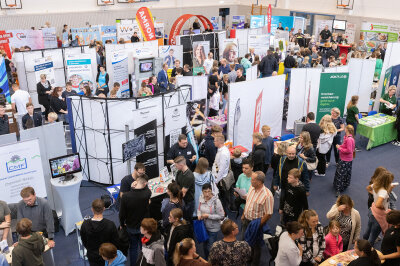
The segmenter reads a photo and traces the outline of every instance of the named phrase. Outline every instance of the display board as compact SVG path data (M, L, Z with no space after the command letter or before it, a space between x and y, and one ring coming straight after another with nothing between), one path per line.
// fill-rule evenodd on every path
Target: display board
M210 42L208 41L200 41L198 42L193 42L193 75L197 75L197 73L202 72L204 72L204 67L203 69L204 62L207 57L207 56L210 51Z
M180 62L181 67L182 66L183 60L183 46L179 45L167 45L165 46L159 46L159 57L163 58L163 63L169 64L168 65L168 69L173 69L175 61L177 58Z
M21 199L20 192L24 187L31 186L35 189L36 195L40 197L46 197L47 195L43 172L39 142L36 138L32 140L18 142L8 145L0 146L0 161L4 164L0 169L0 199L8 203L18 203Z
M271 136L276 136L281 135L282 120L285 84L285 79L284 75L277 76L230 84L229 89L228 125L228 139L233 140L233 146L240 145L250 150L252 149L252 136L254 128L257 128L256 123L261 127L265 125L271 126Z
M272 16L271 27L271 34L275 36L275 32L279 25L279 23L282 23L282 27L285 29L288 28L288 30L292 30L290 29L294 27L294 22L295 18L292 16ZM266 21L267 20L267 16L265 16L265 19ZM266 26L267 24L267 22L265 21L265 24Z
M101 39L104 45L107 40L111 40L113 44L116 44L117 42L117 27L114 25L110 26L101 26L100 31L101 29L100 35L101 33Z
M120 84L119 95L120 97L125 98L129 97L129 82L128 61L128 54L126 51L122 50L123 51L114 51L113 54L112 61L113 79L114 83L117 82Z
M244 15L240 15L238 16L232 16L232 29L244 29L245 20L245 16Z
M239 53L238 40L237 38L233 38L229 39L226 39L222 42L220 42L220 58L223 58L227 60L228 64L234 64L234 60L237 58Z
M73 88L76 92L81 93L85 85L89 85L93 93L96 89L96 84L93 79L93 75L91 67L91 56L88 54L71 54L66 56L67 74L67 80L72 83Z
M254 48L255 50L255 54L259 55L260 57L260 59L266 55L268 50L270 46L270 36L268 35L248 35L248 49Z
M80 46L88 45L92 42L101 41L102 39L100 34L100 30L98 26L93 27L73 28L71 28L72 41L73 40L77 41L77 45Z
M12 37L8 39L9 41L9 45L11 49L15 48L28 47L32 50L37 50L46 48L44 46L43 34L41 30L8 30L7 33L11 33Z
M344 36L347 40L349 44L354 43L355 43L356 29L356 25L355 23L347 22L346 24L346 28Z
M56 32L56 28L54 27L52 28L43 28L41 29L43 37L44 44L44 48L46 49L53 48L57 48L58 46Z
M265 16L263 15L252 15L250 19L250 28L259 28L264 26L265 22Z
M378 23L363 22L361 25L360 34L360 42L362 41L365 46L369 51L378 47L379 44L387 42L399 42L399 36L400 28L397 26L388 24Z
M35 59L35 64L34 68L36 80L36 84L40 82L40 77L42 74L46 74L46 78L50 83L53 88L55 84L55 82L54 65L51 56Z
M206 76L183 76L181 77L177 77L177 84L176 84L178 87L186 85L188 85L192 88L191 91L191 95L190 100L194 101L203 99L207 98L208 81L208 77Z
M136 19L117 19L116 22L117 34L117 38L118 40L122 39L126 42L131 42L131 38L135 32L137 33L139 38L141 39L142 37L141 31L136 21Z

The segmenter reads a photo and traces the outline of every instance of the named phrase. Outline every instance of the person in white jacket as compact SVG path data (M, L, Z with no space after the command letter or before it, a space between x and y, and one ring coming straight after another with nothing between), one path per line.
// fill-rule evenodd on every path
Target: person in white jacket
M303 250L301 245L295 242L298 239L304 234L303 229L297 221L288 222L286 226L287 231L282 233L279 239L279 247L277 255L275 259L275 266L297 266L301 263L302 259Z
M332 120L331 116L327 114L327 115L323 116L319 124L322 132L321 133L318 140L317 149L316 156L317 154L318 162L317 167L315 171L315 175L318 176L325 176L326 168L326 155L327 153L330 149L333 142L333 140L337 133L337 129L333 123Z

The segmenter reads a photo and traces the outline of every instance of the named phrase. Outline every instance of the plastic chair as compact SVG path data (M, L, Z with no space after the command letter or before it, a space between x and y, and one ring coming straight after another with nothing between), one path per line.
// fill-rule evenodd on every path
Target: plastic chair
M368 112L368 116L374 115L377 114L377 111L373 111L375 110Z
M281 137L281 141L285 141L293 138L296 136L293 134L287 134L282 136Z
M362 119L363 117L361 113L358 114L359 119Z

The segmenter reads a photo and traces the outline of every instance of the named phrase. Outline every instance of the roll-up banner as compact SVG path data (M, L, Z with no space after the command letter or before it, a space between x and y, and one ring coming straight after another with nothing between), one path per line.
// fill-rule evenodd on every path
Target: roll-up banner
M6 98L6 100L10 103L11 101L9 87L7 74L6 70L5 61L3 58L0 58L0 89L2 90L2 94L4 94Z
M204 67L203 69L204 62L210 50L210 42L208 41L200 41L198 42L193 42L193 75L197 75L197 73L202 72L204 72Z
M113 76L114 82L118 82L120 85L120 93L119 97L126 98L130 97L129 96L129 83L128 62L128 56L127 52L125 50L121 51L115 51L113 52L112 63L113 71L114 75Z
M91 54L72 54L70 55L66 55L67 71L67 80L71 82L74 90L79 94L83 94L83 86L88 85L91 87L92 92L94 92L96 88L95 84L93 80L93 76L91 64Z
M41 29L43 35L44 47L45 49L52 48L57 48L58 46L56 32L56 28L45 28Z
M180 61L180 66L182 66L183 62L183 46L181 45L168 45L164 46L159 46L159 57L163 58L163 63L169 64L168 65L169 70L174 68L175 59Z
M20 191L25 187L30 186L34 188L37 196L42 197L47 197L40 151L39 142L37 138L32 140L18 142L8 145L0 146L0 160L1 164L0 171L0 200L10 203L17 203L21 200Z
M269 48L270 38L270 36L268 35L249 35L248 38L248 46L249 50L252 48L256 49L255 50L255 54L259 55L260 57L261 58L266 55Z
M233 39L227 39L223 40L221 49L220 50L220 57L224 58L227 60L228 64L233 64L235 59L238 57L238 40L235 38L231 38Z
M35 50L44 49L45 47L44 48L43 34L41 30L10 30L6 32L12 34L12 36L9 40L9 44L11 49L14 48L19 48L28 46L31 50Z
M34 59L34 69L35 73L36 83L40 82L40 75L45 74L46 78L50 83L53 88L56 82L55 81L54 66L52 58L49 55L48 57L38 58L39 59Z
M338 107L343 115L344 111L346 96L348 83L349 73L321 73L319 92L318 98L317 113L316 118L317 124L323 116L330 113L332 108Z
M171 146L178 142L178 138L180 134L185 134L186 132L186 104L175 106L173 107L165 108L164 112L165 120L164 118L165 129L164 150L164 154L167 154Z
M7 57L10 58L12 58L12 56L9 43L9 39L12 37L12 33L6 33L6 31L0 31L0 49L5 51L7 53Z
M147 41L156 40L156 36L155 31L153 19L152 15L150 11L147 7L142 7L137 11L136 16L136 21L137 21L145 41Z

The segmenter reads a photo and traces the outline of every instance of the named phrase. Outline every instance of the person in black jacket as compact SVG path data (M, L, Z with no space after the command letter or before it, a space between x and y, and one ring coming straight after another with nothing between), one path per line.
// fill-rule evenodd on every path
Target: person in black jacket
M222 128L219 126L213 126L210 133L206 135L204 139L204 143L200 145L199 154L200 152L200 157L205 157L208 161L210 166L212 166L214 162L217 151L217 149L214 144L214 138L215 134L222 133Z
M5 107L4 105L0 105L0 135L9 134L9 122L7 114L5 114Z
M265 55L258 66L258 68L263 78L264 77L269 77L273 75L271 74L275 71L277 72L279 68L278 62L277 62L275 57L273 54L273 49L269 49L266 57Z
M37 85L38 100L39 104L43 105L43 106L45 109L45 115L46 121L50 108L50 96L52 92L53 88L51 86L50 82L47 80L45 79L47 78L46 74L41 74L40 77L40 81Z
M137 32L133 32L135 33L131 36L131 41L132 43L139 42L140 42L140 40L138 36Z
M253 150L251 154L251 158L254 163L253 171L260 171L264 172L264 168L265 154L266 149L264 145L262 143L262 134L258 132L253 134L253 144L254 142Z
M121 198L121 203L119 215L120 225L125 226L129 235L130 240L129 253L130 261L130 265L135 265L137 260L138 254L141 235L140 232L140 225L143 219L148 216L149 207L149 201L151 196L151 192L147 185L147 180L139 176L136 181L132 183L132 190L123 194Z
M326 58L329 58L330 56L334 56L336 60L339 58L340 52L337 46L337 44L332 44L331 50L330 48L326 53Z
M193 238L193 233L192 226L186 222L183 218L183 212L180 208L175 208L170 211L169 220L170 224L171 224L167 230L167 233L165 239L165 249L167 252L167 266L173 266L173 255L175 250L176 244L186 238Z
M28 113L23 116L22 119L22 125L24 129L27 129L27 121L30 120L32 121L32 127L38 127L42 125L42 117L40 114L34 113L34 107L32 103L27 103L26 106Z
M291 71L291 69L296 67L296 61L293 56L294 56L294 51L291 51L289 55L285 58L284 63L284 72L285 76L287 73L287 78L285 83L285 87L288 88L290 87Z
M171 73L171 77L175 77L177 74L177 69L181 69L181 72L183 72L183 69L180 65L180 61L179 59L175 59L174 66L174 67Z
M67 109L66 101L62 100L62 88L60 87L55 87L51 95L50 102L50 109L58 115L61 121L65 121L64 116L66 114L68 114Z
M319 137L321 133L321 129L319 125L315 123L315 115L313 112L309 112L307 115L307 119L306 120L307 124L303 127L302 131L306 131L310 134L312 145L313 143L314 150L316 150Z
M102 243L111 243L118 247L119 242L117 229L113 221L103 218L103 213L105 206L103 200L99 199L95 199L92 203L91 209L93 213L93 217L84 221L81 227L81 231L80 231L82 242L84 246L87 250L87 255L90 265L91 266L104 266L104 261L99 254L99 249Z

